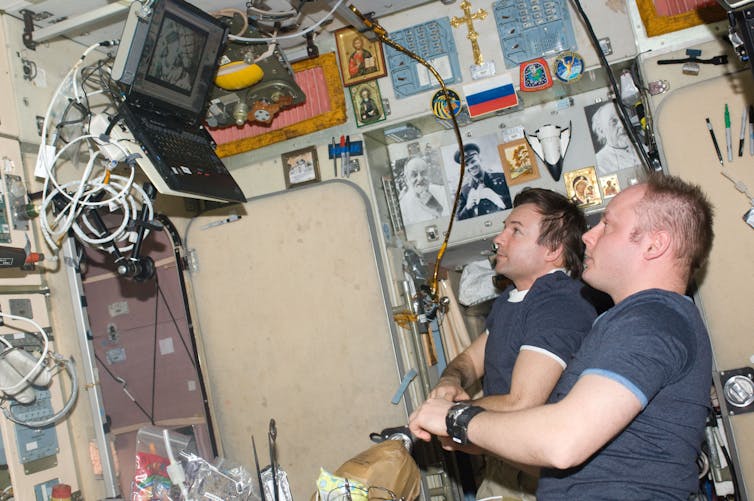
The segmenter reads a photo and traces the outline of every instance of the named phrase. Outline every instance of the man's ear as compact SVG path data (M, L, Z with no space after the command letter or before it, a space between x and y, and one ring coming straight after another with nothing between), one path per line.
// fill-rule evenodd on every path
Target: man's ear
M670 251L671 243L671 237L668 231L661 230L649 232L647 239L648 238L644 252L644 257L648 260L655 259L664 255Z
M562 244L553 249L548 249L545 255L545 260L550 263L555 263L561 266L565 265L563 257L563 246Z

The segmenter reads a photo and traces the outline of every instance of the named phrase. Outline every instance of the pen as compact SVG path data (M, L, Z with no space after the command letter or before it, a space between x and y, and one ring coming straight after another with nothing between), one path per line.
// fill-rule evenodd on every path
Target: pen
M750 155L754 156L754 105L749 105L748 112L749 125L750 141L749 147Z
M204 230L221 225L239 220L241 219L241 215L233 214L226 218L209 223L201 227L202 230Z
M718 159L721 165L723 165L723 158L715 135L709 118L706 118L706 124L710 134Z
M350 140L350 136L346 135L345 148L345 164L344 166L345 176L348 177L350 176L350 148L351 144Z
M733 162L732 140L731 131L731 125L729 109L727 104L725 105L724 118L725 124L726 144L728 161Z
M747 116L747 111L745 107L742 114L740 134L739 139L738 157L742 157L743 155L744 147L744 143L746 130Z
M333 159L334 173L334 177L337 177L337 162L336 147L336 143L334 135L331 140L331 154Z
M346 176L345 152L345 136L341 135L340 140L340 146L341 168L341 175Z

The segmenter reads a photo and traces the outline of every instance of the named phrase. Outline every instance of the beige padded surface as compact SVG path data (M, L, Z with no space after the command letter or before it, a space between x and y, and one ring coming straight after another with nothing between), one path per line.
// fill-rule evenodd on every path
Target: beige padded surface
M354 185L339 181L330 181L246 202L246 214L239 221L202 230L202 226L227 214L196 220L187 232L186 246L197 251L199 271L190 276L198 310L198 319L207 360L206 375L215 409L214 415L226 457L240 462L255 471L250 436L254 435L262 466L268 464L267 430L270 418L275 418L278 431L278 460L290 479L294 499L306 499L312 494L320 466L333 471L342 463L371 445L368 433L407 422L404 404L392 405L390 401L400 382L391 337L391 323L382 290L364 196Z
M754 85L749 71L730 77L720 77L673 92L662 103L657 118L658 127L670 172L686 179L702 185L715 207L715 237L711 257L700 286L701 303L708 325L718 369L722 371L754 365L750 357L754 356L754 236L754 230L744 223L742 216L750 206L748 198L735 189L732 182L723 176L705 122L706 117L710 118L724 157L725 169L728 174L745 183L750 192L754 193L754 156L749 156L749 141L747 136L743 158L737 156L741 112L748 103L754 103ZM754 413L732 416L731 421L748 494L754 493ZM725 133L723 115L725 102L729 105L734 139L734 162L728 163L725 151Z

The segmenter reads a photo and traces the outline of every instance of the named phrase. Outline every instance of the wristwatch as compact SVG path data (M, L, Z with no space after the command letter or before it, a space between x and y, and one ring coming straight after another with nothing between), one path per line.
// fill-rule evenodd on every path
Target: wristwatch
M447 432L454 442L464 445L468 444L467 429L469 423L474 416L485 410L482 407L474 406L466 402L460 402L453 405L448 411L446 418L446 424Z

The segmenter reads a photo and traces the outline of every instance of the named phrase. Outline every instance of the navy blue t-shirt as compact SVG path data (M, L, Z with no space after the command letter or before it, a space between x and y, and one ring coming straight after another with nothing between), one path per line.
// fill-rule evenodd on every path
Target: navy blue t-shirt
M542 469L537 495L537 500L648 500L685 499L698 488L696 459L702 442L705 422L709 408L712 362L708 334L697 309L688 297L666 291L653 289L634 294L600 316L550 397L551 402L558 402L570 391L581 375L598 374L615 380L634 393L644 408L625 429L582 465L568 470Z
M483 391L485 395L509 394L513 367L521 349L530 349L545 353L559 360L565 368L588 332L596 315L595 309L581 294L584 284L571 278L560 270L543 276L537 279L521 302L508 302L508 296L513 287L509 287L495 301L486 321L488 337L485 347Z

